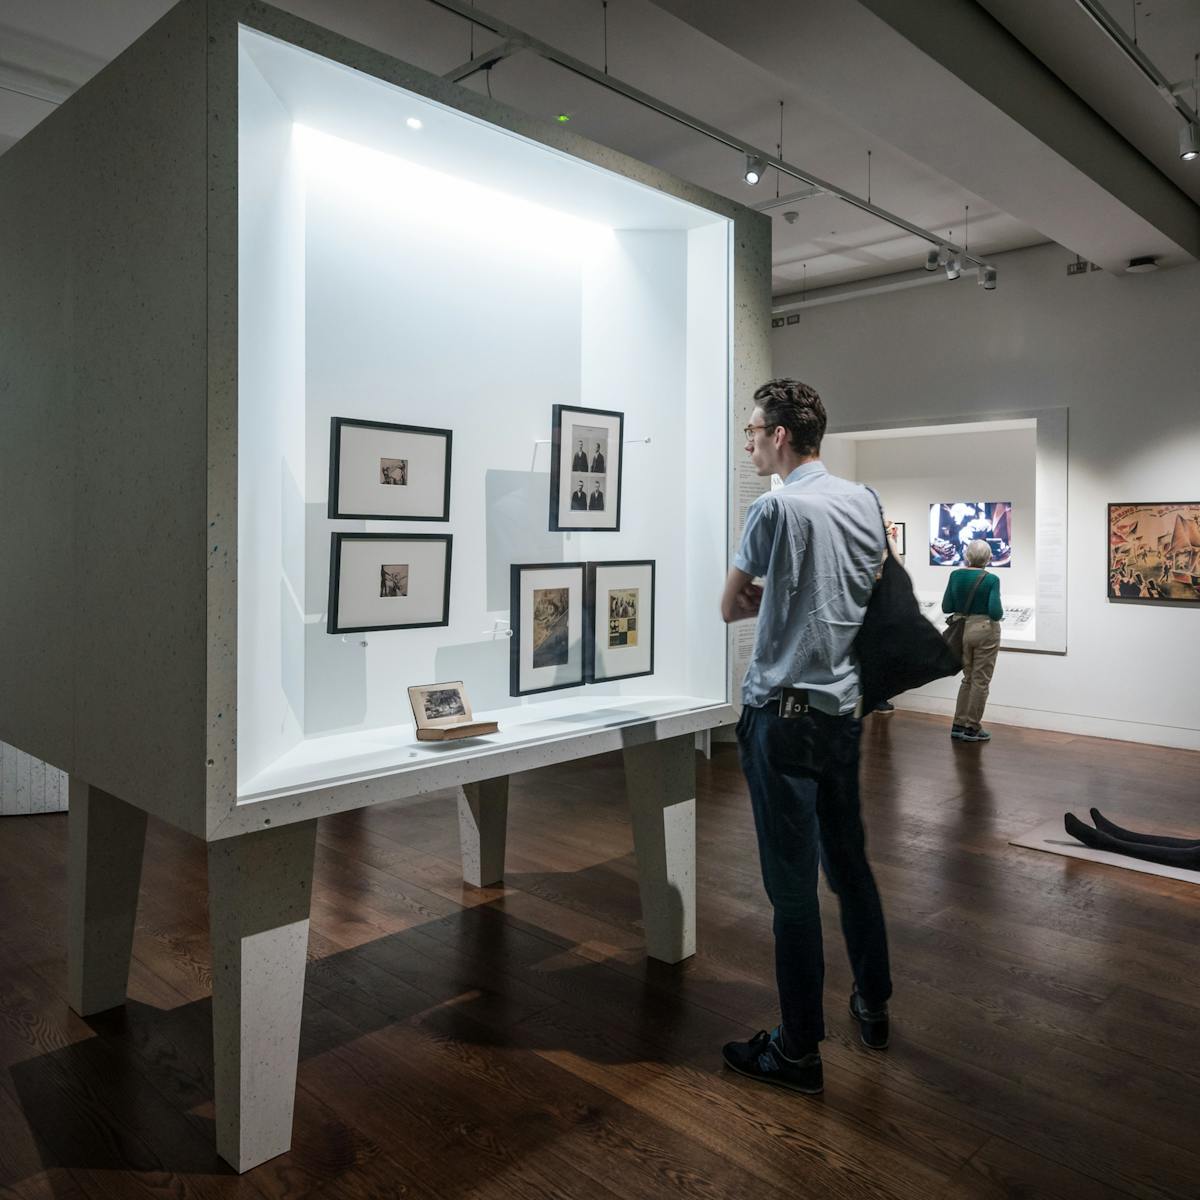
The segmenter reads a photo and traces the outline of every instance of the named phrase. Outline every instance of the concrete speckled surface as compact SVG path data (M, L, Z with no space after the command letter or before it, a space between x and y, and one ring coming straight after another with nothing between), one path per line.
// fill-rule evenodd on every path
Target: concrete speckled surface
M22 572L18 604L38 643L49 646L46 668L25 676L30 691L44 692L75 726L65 757L59 737L40 754L88 782L194 832L203 826L203 622L205 263L204 10L194 2L177 8L66 102L55 116L27 136L12 167L48 197L63 189L66 204L51 200L29 239L27 223L18 234L38 245L58 238L65 249L52 282L70 308L63 321L42 328L23 313L18 328L27 356L65 360L71 403L56 415L56 439L23 438L32 473L54 483L52 497L35 487L5 514L30 528L58 561L46 573ZM43 378L16 399L23 409L60 408L57 378ZM63 599L46 604L38 580L52 577Z
M83 1017L125 1004L147 822L146 812L75 779L70 784L69 849L68 998L72 1008Z
M695 794L695 749L692 737L679 737L627 748L623 756L631 812L647 955L672 964L696 953Z
M4 268L0 293L0 562L0 739L60 768L71 765L74 742L74 711L68 700L75 686L74 620L77 597L73 582L75 441L70 432L74 424L75 376L64 346L69 344L73 319L71 287L72 245L61 233L69 224L74 185L69 177L75 142L73 117L62 109L52 114L30 135L0 157L0 261Z
M43 329L17 327L38 349L21 357L30 378L29 401L4 417L33 460L16 476L30 486L8 510L31 532L21 542L24 582L19 593L0 589L0 616L27 636L5 641L4 675L36 681L19 712L0 701L0 737L190 831L212 839L393 797L378 782L284 798L252 816L235 804L237 660L237 29L239 22L734 220L734 393L740 397L765 372L769 304L769 220L729 200L265 5L236 0L185 0L3 158L0 204L17 219L14 236L35 242L43 280L27 279ZM625 745L631 731L581 736L572 757ZM457 766L427 787L479 781L482 770ZM66 376L53 351L74 338L74 367ZM683 727L648 724L643 736L674 736ZM4 388L25 387L19 371L2 376ZM545 761L562 761L562 744L545 751ZM77 429L76 442L61 445L61 429ZM509 773L506 765L490 764L488 776Z
M284 1152L290 1147L317 823L308 821L210 845L208 861L213 977L214 1092L218 1154L241 1172Z

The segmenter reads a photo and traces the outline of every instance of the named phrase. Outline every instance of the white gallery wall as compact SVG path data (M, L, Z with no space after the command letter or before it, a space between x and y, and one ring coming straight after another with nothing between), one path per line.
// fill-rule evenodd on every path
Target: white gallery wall
M1000 414L1063 407L1069 408L1066 655L1005 651L993 679L989 715L997 721L1200 749L1200 606L1116 603L1106 600L1106 505L1111 501L1200 501L1200 379L1195 366L1196 322L1200 306L1200 264L1148 276L1065 275L1071 256L1059 246L1044 246L999 257L1000 286L986 293L969 278L804 309L800 323L772 331L774 369L815 385L829 410L831 428ZM949 713L955 685L943 682L905 696L901 704ZM894 486L887 473L885 442L879 459L862 462L862 481ZM847 452L838 446L830 461L846 470ZM909 527L909 562L921 552ZM1014 509L1014 541L1019 545L1023 525ZM943 478L931 473L930 489L944 487Z

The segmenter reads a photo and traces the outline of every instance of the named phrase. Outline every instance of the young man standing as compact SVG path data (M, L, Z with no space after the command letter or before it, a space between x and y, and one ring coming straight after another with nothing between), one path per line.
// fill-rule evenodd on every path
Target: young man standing
M785 486L752 502L721 602L725 622L758 616L754 650L742 689L743 708L736 733L751 797L765 889L772 904L781 1023L774 1031L724 1046L725 1063L742 1074L808 1094L824 1087L819 1044L824 1037L823 1004L824 959L817 889L819 859L840 905L842 928L856 985L849 1002L865 1046L883 1050L888 1042L887 1002L891 994L887 939L879 895L867 860L859 803L860 681L853 648L886 546L878 500L868 488L830 475L818 457L827 417L817 392L797 380L779 379L758 388L745 445L759 476L780 475Z

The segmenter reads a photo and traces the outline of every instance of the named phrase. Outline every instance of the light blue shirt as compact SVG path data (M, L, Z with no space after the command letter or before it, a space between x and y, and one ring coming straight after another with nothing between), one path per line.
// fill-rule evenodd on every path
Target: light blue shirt
M782 687L806 688L813 706L832 715L852 713L860 697L859 669L851 647L861 625L885 547L881 510L875 494L867 487L831 475L819 460L799 466L787 476L783 488L763 494L751 504L733 565L751 576L765 578L753 653L742 688L742 703L759 707L777 698Z

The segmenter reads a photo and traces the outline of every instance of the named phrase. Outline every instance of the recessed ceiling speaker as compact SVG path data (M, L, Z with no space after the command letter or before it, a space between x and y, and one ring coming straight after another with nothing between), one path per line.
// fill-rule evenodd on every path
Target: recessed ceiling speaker
M1200 156L1200 126L1194 123L1189 123L1180 128L1179 135L1179 157L1185 161L1192 161Z
M1141 273L1148 273L1158 270L1157 258L1154 256L1138 256L1130 259L1125 269L1126 273L1140 274Z

